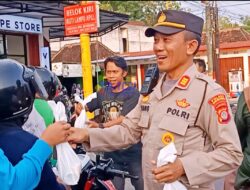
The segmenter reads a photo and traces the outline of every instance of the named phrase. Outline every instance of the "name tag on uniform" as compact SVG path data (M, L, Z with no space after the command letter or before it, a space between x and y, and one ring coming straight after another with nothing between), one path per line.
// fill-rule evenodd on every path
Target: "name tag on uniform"
M140 120L138 124L140 126L144 128L148 128L149 126L149 112L146 111L142 111L141 114Z

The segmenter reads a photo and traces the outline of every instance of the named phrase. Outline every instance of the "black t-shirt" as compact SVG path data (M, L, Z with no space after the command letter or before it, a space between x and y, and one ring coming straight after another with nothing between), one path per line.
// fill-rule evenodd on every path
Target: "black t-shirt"
M86 104L90 112L92 112L97 109L99 108L101 109L103 114L104 114L104 122L106 122L117 118L121 115L125 116L127 114L135 107L137 103L139 98L139 94L138 90L130 86L126 88L122 91L116 93L112 92L112 87L108 86L107 86L98 91L97 94L97 98L93 99L90 103Z
M97 94L97 98L93 99L90 103L86 104L90 112L92 112L97 109L101 108L104 118L104 122L106 122L115 119L120 116L124 116L127 114L137 105L139 97L139 93L137 89L133 87L130 86L126 88L122 91L117 93L112 92L112 88L111 86L107 86L98 91ZM112 152L105 153L105 158L111 157L116 163L123 162L125 162L132 159L140 160L141 158L141 150L142 146L141 142L138 143L128 148Z

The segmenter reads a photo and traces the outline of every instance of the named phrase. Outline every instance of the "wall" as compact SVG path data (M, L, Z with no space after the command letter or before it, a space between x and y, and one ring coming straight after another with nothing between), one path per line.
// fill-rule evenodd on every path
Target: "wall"
M96 38L91 38L91 42L92 41L98 40L114 52L118 52L123 53L123 47L122 38L127 38L127 42L128 52L134 52L152 50L153 46L153 37L149 38L144 35L144 33L147 27L146 26L142 26L132 25L127 24L110 32L100 37ZM51 41L50 43L51 51L58 51L66 44L75 43L79 43L80 39L72 39L74 40L61 41L57 42L55 41Z
M221 53L220 56L220 58L233 58L242 57L243 59L243 68L241 68L245 70L243 70L244 80L244 86L246 86L250 85L250 80L249 65L250 49L246 51L241 51L236 53L232 53L234 52L232 51L229 52L229 51L225 53ZM203 55L205 56L200 56L196 58L204 59L207 64L207 56Z

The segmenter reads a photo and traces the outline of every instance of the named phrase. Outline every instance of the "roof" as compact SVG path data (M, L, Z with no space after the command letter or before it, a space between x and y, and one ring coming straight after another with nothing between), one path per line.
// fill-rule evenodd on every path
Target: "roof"
M155 53L151 50L147 51L143 51L137 52L131 52L121 53L120 56L125 57L129 57L142 56L146 56L154 54Z
M81 51L79 42L74 44L68 44L63 47L59 52L52 57L52 62L74 63L81 63ZM115 53L107 47L100 42L98 41L94 41L96 42L91 42L90 48L91 52L91 60L98 60L103 59L107 57L115 55Z
M224 29L220 30L219 38L220 42L220 44L227 43L243 41L246 41L250 40L250 33L248 32L242 28L230 28L228 29ZM206 43L206 34L204 31L202 34L202 43L200 44L205 45Z
M220 42L220 50L231 49L246 49L250 48L250 33L245 30L242 28L228 28L230 29L226 29L220 30L220 34L219 38ZM199 51L206 51L206 35L204 32L202 35L202 42Z
M43 28L49 28L49 35L50 39L56 38L60 38L64 37L64 6L74 5L79 3L79 1L61 1L57 0L57 1L53 0L49 1L15 1L11 0L7 1L0 0L0 15L9 15L22 16L32 18L37 18L42 19L43 24ZM90 37L94 37L103 35L127 23L129 19L128 15L102 10L100 10L100 27L98 28L98 32L90 34Z
M126 24L128 25L141 26L146 26L144 22L142 21L130 21Z

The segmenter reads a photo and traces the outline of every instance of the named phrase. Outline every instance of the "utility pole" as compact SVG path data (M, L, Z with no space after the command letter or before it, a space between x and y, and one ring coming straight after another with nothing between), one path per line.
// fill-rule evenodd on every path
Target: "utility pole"
M214 9L214 36L215 40L214 47L215 45L214 51L215 49L214 53L214 57L215 73L215 77L217 82L220 83L221 83L220 66L219 55L220 57L219 48L220 43L219 36L219 29L218 16L218 12L217 1L214 1L215 4Z
M208 68L208 75L213 78L214 78L213 69L213 64L212 47L212 22L211 15L212 17L211 8L211 1L206 1L204 2L205 4L206 22L206 38L207 52Z
M219 37L218 18L218 13L217 2L215 1L205 1L206 7L206 41L207 47L208 67L208 75L216 79L216 82L220 83L220 79L219 56Z

